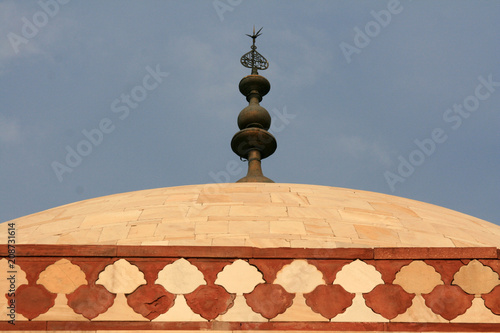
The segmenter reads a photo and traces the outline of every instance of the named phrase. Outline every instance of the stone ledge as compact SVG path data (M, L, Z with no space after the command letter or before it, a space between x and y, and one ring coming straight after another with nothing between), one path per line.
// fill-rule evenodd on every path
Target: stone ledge
M331 249L317 248L257 248L242 246L146 246L114 245L39 245L21 244L15 246L15 257L128 257L132 258L139 257L185 257L208 258L234 258L238 257L251 258L282 258L305 259L500 259L500 250L494 247L432 248L338 248ZM0 244L0 256L8 257L8 245Z
M458 324L440 323L351 323L347 322L341 323L312 323L298 324L294 322L242 323L234 322L230 323L212 322L203 323L171 322L167 323L110 321L111 322L67 322L53 321L49 322L19 322L14 326L10 324L0 322L0 331L55 331L66 332L107 330L128 332L135 331L182 331L189 333L196 331L262 331L291 331L300 332L305 331L330 332L334 331L359 332L382 332L386 331L399 332L500 332L500 324L476 324L462 323Z

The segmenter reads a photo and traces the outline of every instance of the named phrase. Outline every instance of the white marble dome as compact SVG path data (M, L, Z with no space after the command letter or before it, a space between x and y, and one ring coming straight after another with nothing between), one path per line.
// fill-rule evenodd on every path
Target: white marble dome
M465 214L430 204L394 196L364 191L315 185L269 183L225 183L161 188L117 194L76 202L12 220L16 224L18 244L63 244L146 245L233 246L309 248L388 247L456 247L485 246L500 247L500 226ZM0 233L7 233L7 223L1 223Z

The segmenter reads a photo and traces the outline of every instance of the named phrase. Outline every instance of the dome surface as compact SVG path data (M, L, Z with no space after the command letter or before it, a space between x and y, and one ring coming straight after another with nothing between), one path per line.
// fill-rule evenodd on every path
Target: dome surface
M500 226L485 221L474 217L438 206L409 199L365 191L313 185L270 183L225 183L161 188L110 195L72 203L9 221L16 224L16 244L184 245L195 246L236 246L310 248L402 247L450 247L491 246L500 248ZM7 223L1 223L0 233L7 234Z

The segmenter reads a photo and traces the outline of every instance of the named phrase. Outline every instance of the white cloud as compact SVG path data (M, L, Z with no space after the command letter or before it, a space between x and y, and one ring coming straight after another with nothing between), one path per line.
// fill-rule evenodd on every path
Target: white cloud
M336 140L338 148L346 152L356 159L365 159L369 158L373 159L378 163L384 167L390 167L392 163L389 152L385 149L377 142L371 142L362 138L358 136L344 136Z
M193 103L199 104L200 112L206 113L207 108L211 113L221 117L225 117L232 114L237 114L239 110L231 110L227 108L220 108L227 105L227 101L237 99L244 101L244 97L238 93L238 81L229 80L228 78L238 78L238 80L248 73L240 67L239 61L226 52L222 52L216 48L213 44L203 41L198 38L187 35L177 36L170 41L168 48L170 57L167 66L174 64L183 73L183 77L178 77L177 80L186 86L190 86L196 94L191 98ZM222 38L231 39L233 31L224 35Z
M0 144L11 144L19 142L21 139L21 129L17 121L13 119L9 119L4 116L0 114Z
M274 48L276 59L270 60L272 66L277 68L278 77L284 77L287 83L299 88L308 85L314 85L320 77L332 69L333 55L331 48L328 46L331 42L324 33L310 27L300 31L292 31L290 30L274 31L270 35L276 44ZM293 48L293 52L288 51L291 45ZM269 58L271 55L264 55ZM284 67L287 64L288 68Z
M3 38L0 39L0 61L3 65L0 71L0 75L8 70L8 63L15 59L21 59L33 56L41 56L50 57L50 51L54 45L64 39L66 31L75 25L75 22L60 13L64 13L64 6L60 5L55 15L51 16L44 12L38 3L33 2L28 5L25 3L17 1L6 1L0 3L0 34ZM29 36L23 33L23 29L26 25L28 20L34 29L33 36ZM38 26L34 25L34 16L38 17L45 17L47 20L45 24Z
M22 52L16 53L9 40L8 35L12 33L21 36L22 21L21 18L27 14L27 13L23 7L19 2L8 1L0 3L0 34L3 38L0 39L0 61L4 63L16 57L23 57L32 54L39 54L40 51L35 42L28 43L21 46Z

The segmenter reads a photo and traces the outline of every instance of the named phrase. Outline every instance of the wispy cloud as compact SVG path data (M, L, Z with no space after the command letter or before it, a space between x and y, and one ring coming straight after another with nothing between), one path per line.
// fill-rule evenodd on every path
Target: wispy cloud
M278 70L278 77L284 77L287 81L287 83L299 88L308 85L312 85L323 75L329 71L332 67L333 52L327 46L331 42L324 33L313 28L309 27L303 31L295 31L289 30L274 31L271 36L277 44L273 49L277 58L270 60L272 67L276 66ZM280 45L293 45L293 52L285 51L285 47L281 48ZM282 64L294 65L292 67L284 68Z
M51 50L54 50L54 45L64 40L67 32L72 30L76 23L62 13L65 8L60 5L50 9L53 11L49 13L37 2L25 3L13 0L0 2L0 62L4 65L0 69L0 74L5 73L8 69L8 64L15 59L21 59L34 56L42 56L47 58L51 58ZM40 23L36 23L41 18L45 19ZM26 31L30 32L29 36Z
M26 14L26 12L22 5L18 2L10 1L0 2L0 62L4 63L17 57L24 57L28 55L40 54L41 52L36 42L26 44L23 48L23 52L16 53L7 37L9 33L21 31L22 25L21 17Z
M0 144L12 144L20 142L21 138L21 128L17 120L5 117L5 116L0 114Z
M369 157L374 160L379 164L384 167L388 167L392 164L389 151L380 144L376 142L371 142L362 138L358 136L343 136L336 140L338 148L347 153L356 159L365 159Z
M184 70L188 68L193 76L179 78L184 84L196 87L197 95L192 96L192 102L199 104L201 110L211 110L211 113L221 117L237 114L238 110L233 110L226 108L228 100L234 99L245 100L237 92L237 86L234 81L227 78L241 78L245 72L240 66L237 58L233 57L227 52L222 52L213 45L194 36L186 35L173 37L168 45L169 55L169 64ZM226 33L221 38L229 39L233 38L233 32ZM225 100L227 103L220 103Z

